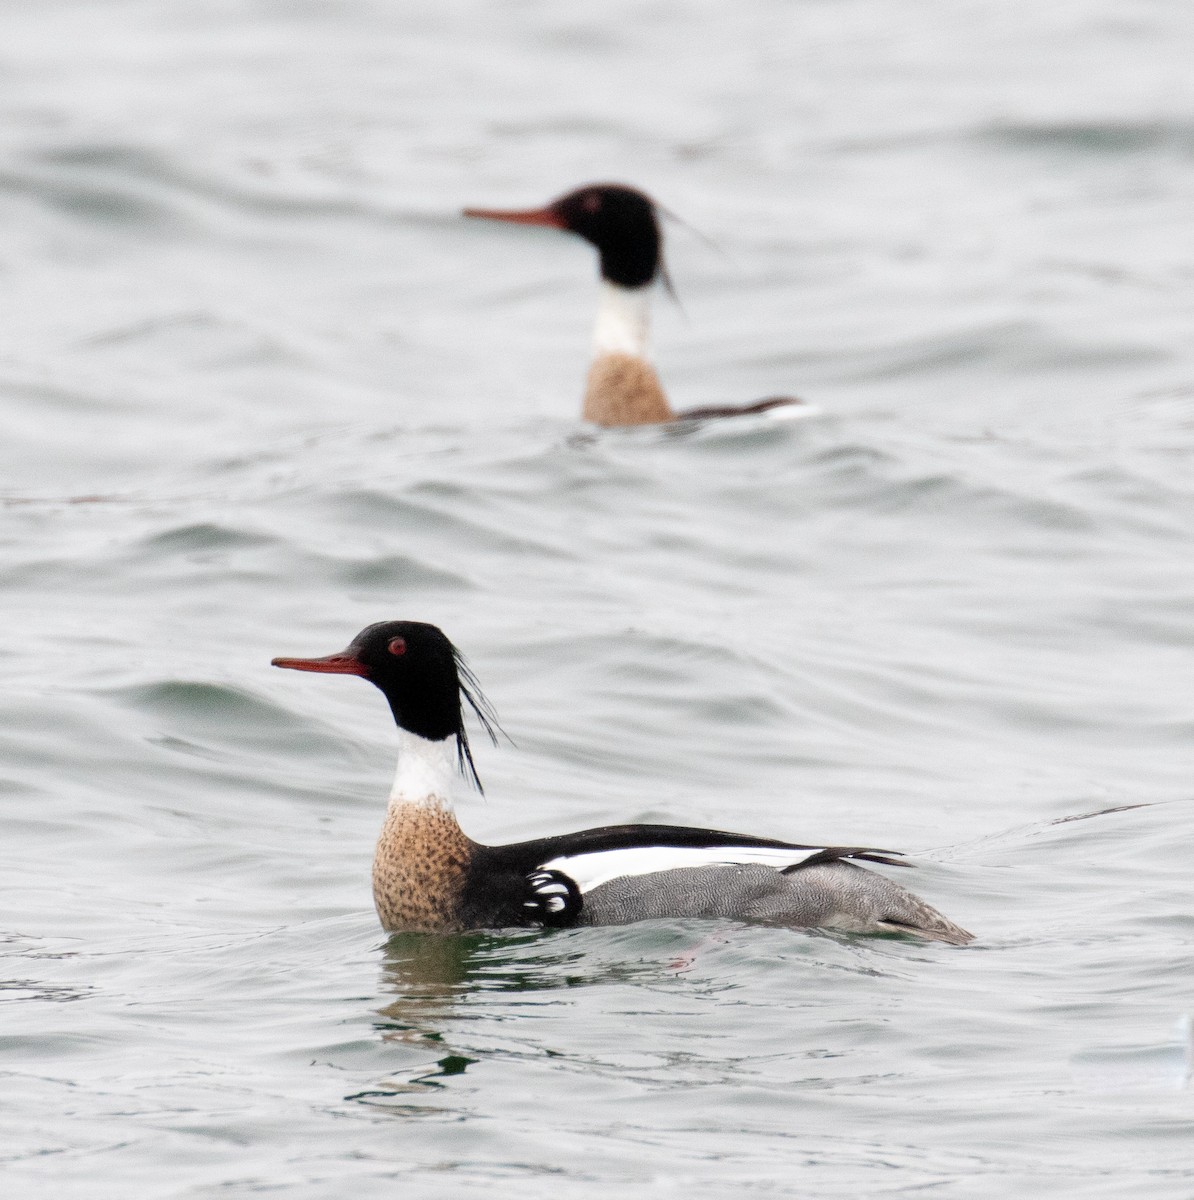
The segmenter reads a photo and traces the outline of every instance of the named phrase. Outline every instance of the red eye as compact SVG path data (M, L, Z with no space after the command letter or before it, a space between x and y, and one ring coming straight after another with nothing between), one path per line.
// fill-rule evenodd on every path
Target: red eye
M405 639L401 637L394 637L388 644L388 649L389 653L395 656L401 656L405 654L407 647Z

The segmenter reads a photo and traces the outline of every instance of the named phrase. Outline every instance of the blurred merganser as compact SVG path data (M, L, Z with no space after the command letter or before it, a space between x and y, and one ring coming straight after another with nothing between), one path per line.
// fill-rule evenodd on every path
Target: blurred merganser
M507 845L485 846L468 839L453 814L452 795L458 770L480 787L463 721L462 697L493 738L497 719L460 654L438 627L420 622L392 621L369 625L340 653L321 658L274 658L274 666L313 672L359 675L379 688L388 701L399 731L398 764L373 865L373 899L386 931L455 932L485 928L621 924L645 918L723 917L795 927L818 927L869 933L902 933L961 946L973 936L887 878L856 865L860 861L907 867L892 852L858 847L823 847L690 827L648 824L609 826Z
M596 184L573 190L540 209L520 210L464 209L464 216L548 227L574 232L598 250L602 288L582 414L584 419L605 426L628 426L762 413L801 402L792 398L774 397L741 407L710 407L680 412L673 411L648 356L651 286L663 273L662 237L655 203L642 191L620 184Z

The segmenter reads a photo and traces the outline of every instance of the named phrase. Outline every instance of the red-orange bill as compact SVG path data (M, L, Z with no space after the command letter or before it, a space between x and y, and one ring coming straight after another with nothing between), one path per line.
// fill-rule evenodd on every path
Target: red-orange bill
M351 652L341 652L329 656L307 659L299 658L277 657L271 660L271 665L282 668L319 673L329 673L367 676L367 667Z
M512 223L545 226L562 229L567 227L551 206L539 209L519 210L498 210L475 208L466 208L463 212L463 216L501 221Z

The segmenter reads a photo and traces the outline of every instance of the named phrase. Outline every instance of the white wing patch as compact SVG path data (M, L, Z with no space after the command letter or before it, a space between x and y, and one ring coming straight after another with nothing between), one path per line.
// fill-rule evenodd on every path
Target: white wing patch
M768 410L762 415L772 421L793 421L823 416L824 409L814 404L808 403L795 404L781 405Z
M544 871L557 871L573 879L583 894L616 878L646 875L668 870L715 865L736 865L754 863L769 865L779 870L801 861L817 852L817 848L802 850L733 846L687 847L652 846L609 850L571 856L559 856L541 865Z

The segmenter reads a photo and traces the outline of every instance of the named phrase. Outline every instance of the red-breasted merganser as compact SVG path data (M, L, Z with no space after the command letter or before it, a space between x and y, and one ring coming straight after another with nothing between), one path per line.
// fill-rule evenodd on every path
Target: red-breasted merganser
M648 356L651 285L664 274L661 232L655 203L640 190L617 184L595 184L569 192L543 208L527 210L464 209L464 216L557 228L577 234L595 246L599 254L602 291L594 337L593 360L588 374L582 418L604 426L627 426L761 413L801 402L791 398L774 397L741 407L710 407L680 412L673 411Z
M905 867L895 852L857 847L823 847L691 827L647 824L610 826L501 846L479 845L464 834L453 813L452 796L458 771L480 786L463 721L463 697L492 738L497 719L460 654L438 627L421 622L391 621L369 625L340 653L321 658L274 658L274 666L313 672L359 675L379 688L388 701L399 731L399 760L373 865L373 898L386 931L456 932L490 928L621 924L647 918L720 917L795 927L817 927L868 933L900 933L961 945L973 936L888 878L858 866L858 861Z

